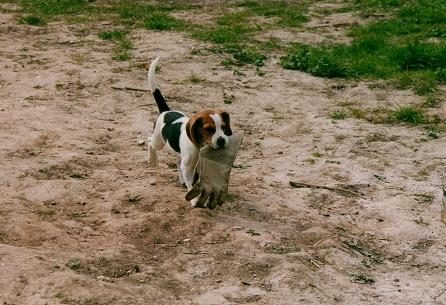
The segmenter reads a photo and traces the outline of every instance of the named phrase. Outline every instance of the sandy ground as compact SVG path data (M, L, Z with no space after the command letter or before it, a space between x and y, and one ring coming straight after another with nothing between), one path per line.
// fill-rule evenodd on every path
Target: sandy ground
M113 43L99 40L97 33L110 27L99 23L87 29L55 22L42 28L18 24L13 15L2 13L0 17L0 193L0 304L159 304L446 304L446 230L440 219L440 188L445 168L445 136L431 140L420 127L377 125L354 119L332 121L328 115L345 104L365 109L409 103L421 103L423 99L407 91L399 91L383 86L323 79L280 68L275 58L269 59L263 77L257 76L253 67L240 68L241 75L218 65L222 58L214 54L192 55L191 51L206 46L180 33L140 30L132 32L133 58L127 62L112 61ZM146 88L146 72L141 64L159 55L161 59L158 80L172 107L190 113L208 107L225 108L232 114L233 130L244 130L246 135L231 178L230 199L222 208L212 211L191 208L184 199L185 191L178 183L174 156L165 151L160 155L160 169L149 169L146 162L146 146L137 144L149 135L157 110L150 93L111 89L114 85ZM290 187L290 181L346 188L362 193L362 197L320 189ZM205 80L195 85L186 80L193 72ZM223 104L223 95L234 95L232 104Z

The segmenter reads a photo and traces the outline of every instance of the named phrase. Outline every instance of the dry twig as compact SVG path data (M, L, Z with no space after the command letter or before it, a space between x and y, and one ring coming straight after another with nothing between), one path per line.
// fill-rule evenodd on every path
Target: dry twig
M150 90L148 89L137 88L131 87L126 86L124 87L111 86L112 89L121 90L137 91L142 92L150 92Z
M294 187L295 188L307 188L326 189L332 191L334 191L340 193L347 193L352 195L357 196L363 199L367 199L364 196L359 193L345 188L341 188L324 186L310 184L297 182L289 181L290 186Z

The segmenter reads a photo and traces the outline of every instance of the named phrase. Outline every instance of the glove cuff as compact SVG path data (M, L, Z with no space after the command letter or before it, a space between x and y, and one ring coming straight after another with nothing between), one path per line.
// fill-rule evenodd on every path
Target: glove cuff
M200 149L200 156L207 159L220 163L232 166L234 162L241 144L244 134L243 132L239 132L229 137L228 138L228 146L223 149L216 149L218 150L212 148L208 145Z

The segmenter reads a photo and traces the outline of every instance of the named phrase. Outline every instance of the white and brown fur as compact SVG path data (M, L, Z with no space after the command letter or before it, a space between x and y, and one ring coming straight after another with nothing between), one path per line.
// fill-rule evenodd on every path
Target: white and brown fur
M209 109L201 111L189 118L181 112L169 108L157 84L155 76L156 68L159 58L158 56L151 64L149 69L148 76L149 87L156 101L159 111L159 115L154 125L153 133L148 142L148 158L149 166L154 167L158 165L157 151L162 149L167 144L176 154L180 183L185 185L189 191L194 183L194 171L199 155L199 149L208 144L215 149L225 148L228 144L228 136L232 135L229 114L223 111ZM193 206L196 201L192 201Z

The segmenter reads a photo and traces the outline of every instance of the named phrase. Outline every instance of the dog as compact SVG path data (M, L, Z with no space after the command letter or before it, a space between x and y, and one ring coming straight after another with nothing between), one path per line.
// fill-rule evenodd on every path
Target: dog
M186 186L189 191L197 179L194 175L194 171L199 155L200 148L206 145L210 145L213 149L219 149L227 147L228 143L228 136L232 135L230 123L230 115L225 111L209 109L201 111L190 117L179 111L170 109L165 100L158 86L155 75L159 57L151 62L148 73L148 83L159 110L159 114L154 125L153 132L148 141L148 162L150 167L158 167L158 161L157 151L161 150L166 144L175 152L177 160L177 165L180 183ZM192 205L195 206L196 199L191 201Z

